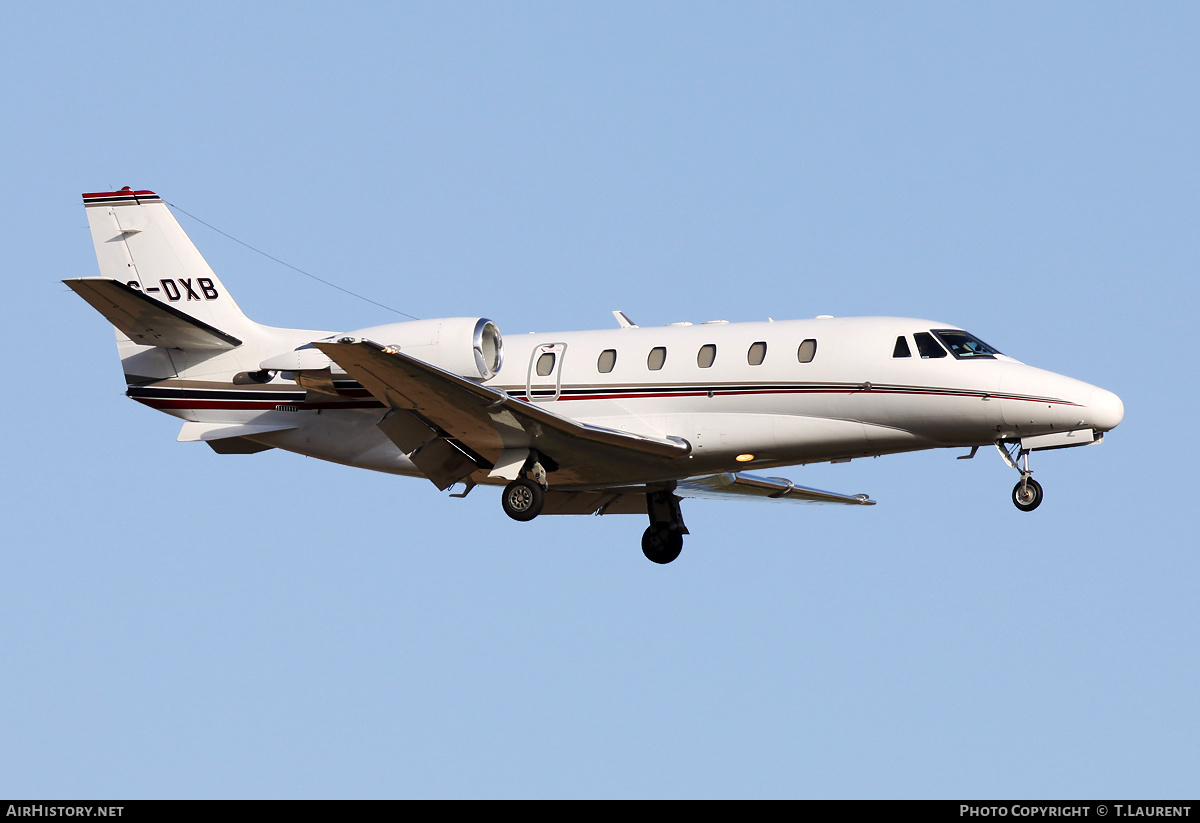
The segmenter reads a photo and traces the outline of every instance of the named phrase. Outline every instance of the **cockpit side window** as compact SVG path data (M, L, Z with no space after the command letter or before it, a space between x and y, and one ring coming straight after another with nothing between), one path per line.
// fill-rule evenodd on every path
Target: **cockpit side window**
M911 357L911 352L905 335L897 336L893 352L893 358L907 358Z
M974 336L962 330L954 330L943 329L931 331L948 349L956 359L993 359L999 352Z
M921 359L943 358L948 353L936 342L931 334L927 332L920 332L913 334Z

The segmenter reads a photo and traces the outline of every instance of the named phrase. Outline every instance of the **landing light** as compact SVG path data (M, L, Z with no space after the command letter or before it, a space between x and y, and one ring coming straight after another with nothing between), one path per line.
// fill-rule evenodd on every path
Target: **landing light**
M745 463L754 460L755 455L746 453L748 454L740 454L735 458L737 462Z

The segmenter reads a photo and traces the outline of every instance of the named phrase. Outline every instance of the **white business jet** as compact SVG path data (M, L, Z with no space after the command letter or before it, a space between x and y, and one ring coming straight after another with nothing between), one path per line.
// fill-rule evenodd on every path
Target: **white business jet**
M1042 488L1029 471L1030 452L1094 444L1123 419L1123 404L1115 394L1080 381L1025 365L957 327L921 319L871 317L740 323L720 321L641 328L617 311L618 329L532 334L504 340L492 320L470 317L401 322L341 332L272 328L248 320L156 193L129 189L82 195L102 277L64 281L114 325L130 398L182 419L181 441L204 441L220 454L246 454L276 448L362 468L429 479L442 491L461 483L461 498L479 484L501 485L504 512L522 522L543 514L648 514L641 549L651 561L668 564L680 554L686 530L680 511L680 497L759 497L785 501L874 505L866 495L846 495L804 488L785 479L742 471L938 448L994 446L1020 477L1012 496L1017 508L1030 512L1042 502Z

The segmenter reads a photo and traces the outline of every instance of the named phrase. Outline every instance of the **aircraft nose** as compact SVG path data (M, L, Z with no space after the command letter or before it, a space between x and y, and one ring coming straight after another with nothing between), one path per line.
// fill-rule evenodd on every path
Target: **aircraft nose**
M1115 394L1102 389L1096 388L1093 396L1088 404L1092 426L1101 431L1108 431L1114 428L1122 421L1124 413L1123 401Z

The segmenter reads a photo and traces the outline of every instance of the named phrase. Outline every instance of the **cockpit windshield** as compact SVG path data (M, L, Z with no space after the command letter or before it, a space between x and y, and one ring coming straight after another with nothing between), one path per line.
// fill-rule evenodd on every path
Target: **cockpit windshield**
M948 348L956 359L969 359L978 358L993 359L999 352L987 344L967 332L960 330L943 329L930 331Z

